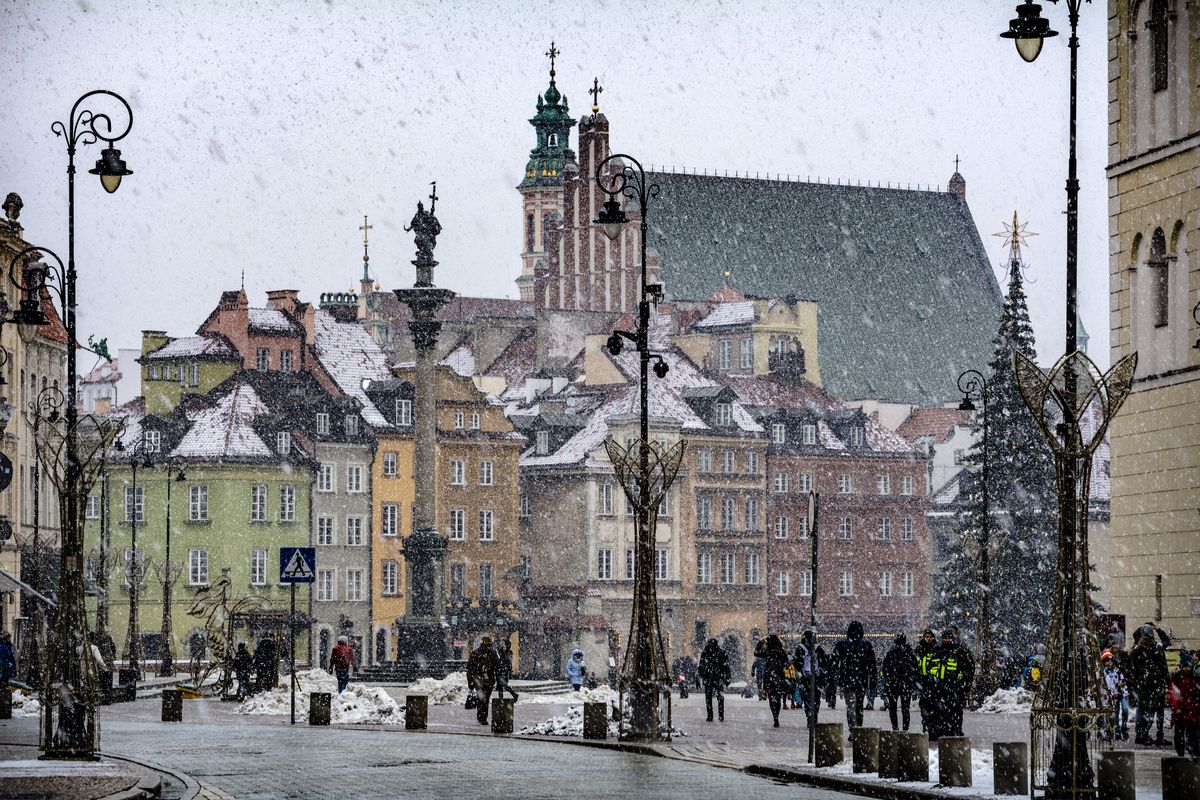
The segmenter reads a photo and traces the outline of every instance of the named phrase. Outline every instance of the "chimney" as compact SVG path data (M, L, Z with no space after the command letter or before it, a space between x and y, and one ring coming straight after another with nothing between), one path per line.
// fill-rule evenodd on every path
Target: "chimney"
M961 200L965 201L966 197L966 182L962 175L956 171L951 178L948 184L948 191L958 196Z
M290 319L294 319L296 315L296 310L299 303L298 298L298 290L290 289L267 291L268 305L281 312Z
M158 349L169 343L170 339L164 331L154 330L142 330L143 340L141 354L145 355Z

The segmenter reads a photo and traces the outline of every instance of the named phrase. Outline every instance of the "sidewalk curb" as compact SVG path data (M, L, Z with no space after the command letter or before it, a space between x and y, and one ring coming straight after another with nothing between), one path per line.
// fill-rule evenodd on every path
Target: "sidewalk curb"
M946 800L950 795L934 789L916 785L906 785L900 782L888 783L858 781L852 778L757 764L752 764L740 769L745 773L812 787L871 797L880 800ZM971 795L955 793L953 797L965 800L985 800L991 796L982 794Z
M118 755L108 752L102 752L103 757L113 760L124 761L154 772L171 776L183 784L184 788L179 800L195 800L201 789L199 782L191 776L178 770L161 766L157 763L127 756ZM104 800L124 800L127 792L123 792L101 799ZM140 789L140 783L133 789ZM130 795L130 797L137 797L141 795Z

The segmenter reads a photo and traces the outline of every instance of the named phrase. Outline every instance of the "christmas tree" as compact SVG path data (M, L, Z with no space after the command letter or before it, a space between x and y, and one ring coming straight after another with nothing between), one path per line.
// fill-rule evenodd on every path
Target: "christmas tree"
M1013 366L1013 351L1036 359L1035 343L1022 282L1021 242L1025 234L1014 213L1013 228L1005 234L1009 237L1008 290L976 421L978 435L964 461L966 468L960 475L958 523L946 562L934 581L931 613L940 626L957 625L967 634L977 628L979 546L987 524L989 545L992 641L996 655L1020 663L1045 639L1055 578L1057 538L1057 506L1052 455L1036 423L1018 393ZM981 433L987 425L987 504L985 509L983 488L984 438Z

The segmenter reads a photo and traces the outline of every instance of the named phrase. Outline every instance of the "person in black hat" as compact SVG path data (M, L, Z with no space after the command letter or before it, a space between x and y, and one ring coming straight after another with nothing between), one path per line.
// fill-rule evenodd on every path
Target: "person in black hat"
M884 658L882 666L883 683L886 688L885 700L889 713L892 730L899 730L897 708L901 711L904 732L908 731L910 724L910 707L912 695L917 686L918 672L918 660L912 648L907 644L906 635L901 631L895 635L893 645Z

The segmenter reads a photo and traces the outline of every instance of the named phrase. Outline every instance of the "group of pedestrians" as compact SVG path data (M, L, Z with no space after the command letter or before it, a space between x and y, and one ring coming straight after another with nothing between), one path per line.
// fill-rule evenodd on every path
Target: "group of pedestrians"
M1178 667L1173 674L1169 669L1165 652L1171 645L1171 638L1154 623L1147 622L1135 632L1133 646L1127 653L1113 642L1102 654L1103 677L1113 714L1108 730L1103 734L1117 740L1128 740L1128 720L1131 706L1135 709L1134 744L1163 747L1167 745L1164 730L1166 709L1170 707L1175 749L1179 756L1187 754L1200 758L1200 684L1195 673L1195 654L1186 649L1180 650ZM1152 728L1157 735L1151 739Z
M233 672L237 680L236 699L241 700L262 691L269 691L275 687L278 681L278 650L274 640L268 637L260 640L253 654L244 642L239 643L232 661ZM343 636L339 643L346 641Z
M489 709L493 690L502 699L506 693L511 694L514 703L518 699L518 695L510 686L513 670L513 657L511 641L506 638L496 648L489 636L483 636L478 647L471 652L467 665L468 693L466 707L475 709L478 723L482 725L488 724Z

